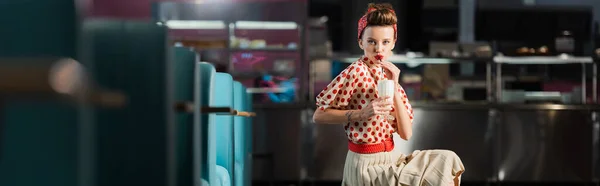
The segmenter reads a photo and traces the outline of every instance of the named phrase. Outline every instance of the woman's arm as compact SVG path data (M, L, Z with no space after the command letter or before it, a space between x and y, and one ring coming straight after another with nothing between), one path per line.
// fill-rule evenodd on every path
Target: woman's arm
M350 99L354 90L356 77L355 73L360 71L362 69L352 70L356 68L351 65L344 70L325 87L316 98L316 104L317 108L313 116L313 121L318 124L344 124L350 121L359 119L358 110L347 110Z
M318 109L315 112L313 116L313 121L317 124L343 124L348 122L349 121L354 121L363 119L361 118L359 110L341 110L329 108L324 110Z
M398 92L394 94L394 107L395 107L393 115L396 119L397 123L397 132L401 138L407 141L409 140L412 135L412 123L408 110L407 112L406 104L403 99L404 99L403 95ZM396 83L396 90L401 89L400 85Z
M313 121L318 124L342 124L353 121L357 121L364 120L375 115L387 115L391 110L392 102L386 102L384 98L377 98L369 103L368 105L360 110L342 110L331 108L321 109L317 109L313 115Z
M356 67L351 65L337 76L316 98L317 109L313 115L313 121L318 124L344 124L349 122L362 120L376 114L389 114L390 109L387 108L393 103L386 103L380 98L371 101L366 107L359 110L347 110L348 106L355 91L356 74L366 70L358 66Z

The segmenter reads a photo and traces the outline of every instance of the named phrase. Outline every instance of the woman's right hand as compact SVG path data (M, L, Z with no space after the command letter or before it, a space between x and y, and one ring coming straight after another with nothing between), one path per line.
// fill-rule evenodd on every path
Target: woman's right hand
M360 110L360 117L364 119L369 118L375 115L389 115L392 109L392 103L391 99L388 98L390 97L384 97L382 98L378 98L369 103L366 107Z

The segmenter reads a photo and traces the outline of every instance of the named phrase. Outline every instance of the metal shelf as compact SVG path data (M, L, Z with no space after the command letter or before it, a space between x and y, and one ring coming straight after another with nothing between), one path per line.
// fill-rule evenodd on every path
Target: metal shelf
M187 44L193 46L198 46L200 50L213 50L224 51L229 59L229 68L233 67L233 63L231 59L233 53L246 52L250 53L255 52L278 53L282 53L286 54L295 53L299 54L299 62L294 64L296 71L294 75L298 77L301 85L305 85L309 75L300 73L308 70L308 66L306 52L306 41L305 24L308 20L308 16L306 12L307 2L294 1L296 2L251 2L241 3L219 2L163 2L157 3L155 9L157 9L154 19L159 24L172 25L168 27L176 30L175 26L181 29L212 30L218 30L228 33L224 43L211 43L209 44L192 42ZM276 47L254 48L238 48L232 44L235 37L235 31L240 29L247 30L293 30L299 32L297 37L299 40L295 48ZM250 78L255 77L261 73L257 72L237 73L231 69L229 73L235 77ZM298 97L305 98L308 87L301 86L298 91Z
M238 79L253 79L261 76L267 73L274 76L291 76L296 74L290 73L273 71L261 72L235 72L235 71L233 72L228 73L231 74L233 78Z
M581 96L581 102L585 104L587 99L586 93L587 79L586 64L592 64L593 71L594 71L592 79L592 92L593 102L596 103L597 101L597 65L594 61L593 57L589 56L571 56L566 54L562 54L557 56L519 56L515 57L498 55L493 58L494 63L496 64L495 71L495 101L502 100L502 91L504 90L502 72L502 64L511 65L547 65L570 64L581 64L582 69L581 72L581 89L582 87Z
M273 22L290 21L299 23L307 21L307 16L298 16L301 15L307 15L306 11L307 3L300 1L274 2L263 3L257 2L238 2L234 3L226 2L201 2L162 2L158 3L156 9L160 10L154 17L156 21L179 20L222 20L226 22L245 21L269 21Z
M280 48L231 48L230 51L233 52L299 52L299 49Z
M502 56L496 56L492 59L495 63L510 64L566 64L589 63L593 63L594 61L592 57L583 57L571 56L564 54L557 56L524 56L520 57Z
M393 55L388 58L388 61L394 63L411 64L449 64L454 63L477 62L482 63L485 62L491 62L493 58L489 57L428 57L426 56L410 57L410 55ZM350 63L354 62L362 56L356 56L339 55L331 58L343 62Z

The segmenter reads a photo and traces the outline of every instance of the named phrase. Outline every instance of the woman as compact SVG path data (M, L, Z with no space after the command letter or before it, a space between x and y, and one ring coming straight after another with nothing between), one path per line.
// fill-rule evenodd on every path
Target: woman
M409 155L396 154L392 152L394 145L392 135L395 131L404 140L410 139L412 132L413 111L404 91L398 82L400 71L396 66L389 62L385 62L386 56L390 55L397 37L397 18L391 6L387 4L369 4L368 12L358 21L358 45L364 52L364 56L353 63L340 73L316 98L318 108L313 117L314 121L319 124L343 124L349 141L349 149L346 160L343 176L343 185L355 186L362 185L409 185L413 186L428 185L436 186L441 185L459 185L464 166L459 158L454 152L445 150L432 150L416 151ZM378 97L377 88L377 80L390 78L396 82L396 93L392 99ZM390 122L384 116L389 114L395 117Z

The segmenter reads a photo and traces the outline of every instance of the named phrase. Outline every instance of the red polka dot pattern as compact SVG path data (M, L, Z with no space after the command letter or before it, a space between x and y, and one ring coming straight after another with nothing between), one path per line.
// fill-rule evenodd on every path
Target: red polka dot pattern
M361 109L367 106L373 99L378 97L377 92L377 80L384 79L385 73L383 73L380 65L376 63L371 63L368 58L357 61L353 63L344 70L326 87L316 96L316 104L319 109L324 110L328 108L339 109ZM358 144L373 143L380 143L391 136L396 132L397 120L388 122L384 117L374 116L362 121L353 121L344 125L348 139ZM396 92L401 95L406 106L409 117L412 122L414 116L413 111L405 92L400 85Z

